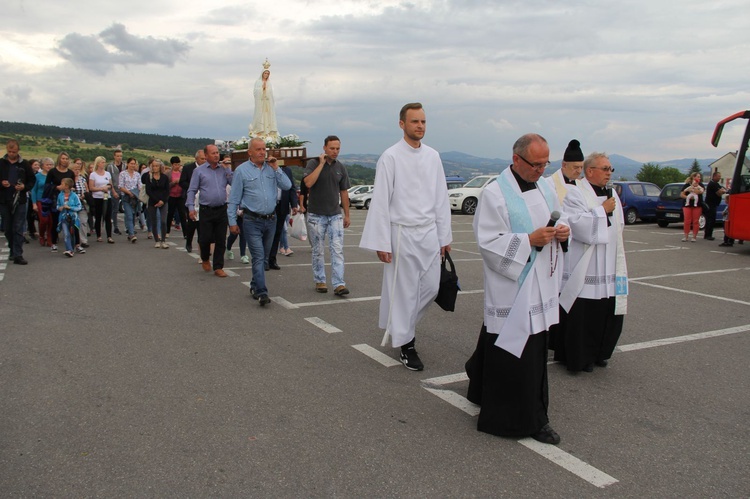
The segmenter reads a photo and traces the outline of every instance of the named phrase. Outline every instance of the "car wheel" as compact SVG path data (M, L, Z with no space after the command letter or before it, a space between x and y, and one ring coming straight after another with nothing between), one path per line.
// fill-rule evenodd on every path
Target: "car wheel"
M364 204L364 208L369 210L369 208L371 200L369 199L367 199Z
M476 212L477 204L477 199L472 197L465 199L462 205L462 213L472 215Z
M633 208L629 208L631 209L628 209L625 215L625 222L627 225L631 225L635 223L637 219L637 213L635 209Z
M704 215L700 215L698 225L699 223L699 229L702 230L703 230L706 224L706 220Z
M670 223L664 220L658 220L657 223L659 227L664 228L668 227L669 224Z

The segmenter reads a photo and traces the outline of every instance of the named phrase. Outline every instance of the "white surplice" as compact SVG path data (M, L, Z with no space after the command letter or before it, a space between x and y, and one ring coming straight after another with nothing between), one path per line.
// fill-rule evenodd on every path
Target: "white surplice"
M378 325L392 337L392 345L396 347L406 344L414 338L416 325L438 293L440 273L440 248L451 243L452 237L448 191L442 164L438 152L423 144L418 148L413 148L402 139L384 152L378 161L373 193L360 244L363 249L393 253L392 263L384 265L382 292Z
M497 181L492 181L483 189L474 219L474 230L483 261L485 298L484 321L488 332L499 335L495 345L520 358L529 336L547 330L559 320L558 294L563 270L563 253L558 241L553 241L538 251L530 245L528 233L514 233L505 196ZM500 181L506 182L523 201L528 209L533 229L546 226L551 212L542 192L539 188L522 193L509 167L500 176ZM519 287L519 279L533 252L537 252L536 257L523 283ZM552 203L555 210L561 210L556 197ZM566 223L564 219L557 223Z
M558 198L560 205L562 205L565 197L567 194L568 190L575 187L574 185L566 183L565 178L563 174L562 169L558 169L555 173L544 179L552 189L554 189Z
M617 193L613 192L616 203L615 213L609 218L601 205L607 198L603 196L597 196L591 185L586 179L578 180L579 189L570 189L564 201L563 208L571 228L571 240L569 254L570 275L561 291L561 304L565 310L569 311L577 297L596 300L616 296L616 280L618 247L624 228L624 220L622 206ZM611 223L609 227L607 223L608 217ZM625 267L624 272L625 278L627 274Z

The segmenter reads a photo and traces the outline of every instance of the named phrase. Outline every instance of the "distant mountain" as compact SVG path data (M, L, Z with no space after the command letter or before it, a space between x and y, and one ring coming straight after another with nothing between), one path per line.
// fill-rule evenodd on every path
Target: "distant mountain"
M477 157L466 153L455 151L440 153L446 175L458 175L468 179L481 174L498 174L513 162L509 159ZM613 178L619 179L634 180L644 163L616 154L610 154L609 158L615 171ZM345 154L338 158L346 164L358 164L370 168L375 168L379 156L372 154ZM694 158L686 158L659 162L655 161L650 161L662 167L674 167L681 171L686 172L691 168ZM708 166L717 159L697 159L704 171L708 171ZM561 167L562 160L557 160L552 162L547 172L552 173Z

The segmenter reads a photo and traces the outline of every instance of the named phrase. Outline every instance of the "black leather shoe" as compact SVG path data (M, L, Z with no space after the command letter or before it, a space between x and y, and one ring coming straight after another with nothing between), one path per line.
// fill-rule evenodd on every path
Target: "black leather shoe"
M267 294L262 294L264 295L260 295L258 299L259 301L260 306L264 306L269 303L271 301Z
M593 363L591 363L586 365L581 369L585 372L593 372Z
M18 257L13 258L13 263L16 264L23 265L27 265L28 263L22 256L18 256Z
M596 366L601 367L606 367L608 364L608 360L597 360L595 363Z
M119 229L115 229L114 232L116 235L120 235L122 234L120 230Z
M280 266L275 262L270 262L268 266L271 269L276 270L280 270Z
M265 266L264 264L264 269L265 271L269 271L270 269L269 265L267 263Z
M185 248L187 253L192 253L192 245L190 243L186 243Z
M251 296L253 300L257 300L259 297L256 292L255 288L250 288L250 290Z
M555 445L559 444L561 440L559 435L551 428L549 424L545 424L539 431L529 436L534 439L538 441L543 443Z
M715 237L710 236L708 237L703 238L710 241L716 240L715 239Z
M734 245L730 243L720 243L719 246L722 247L731 247Z

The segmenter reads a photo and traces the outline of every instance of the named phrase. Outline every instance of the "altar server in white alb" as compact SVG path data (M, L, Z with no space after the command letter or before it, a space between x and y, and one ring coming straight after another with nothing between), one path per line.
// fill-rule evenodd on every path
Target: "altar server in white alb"
M437 295L439 287L441 255L450 250L452 236L447 187L443 167L438 152L422 143L426 128L425 113L420 103L409 103L400 110L399 125L404 133L403 139L385 151L378 160L373 195L359 247L376 251L384 267L379 319L379 327L385 330L383 346L391 336L393 347L401 347L400 360L410 370L421 371L424 366L415 349L415 329L427 308Z
M483 262L484 276L484 321L475 352L465 365L470 380L467 399L481 406L477 430L500 436L517 438L531 437L543 443L558 444L561 437L550 427L548 418L547 337L549 328L558 323L559 311L558 293L561 281L563 256L562 243L568 240L570 230L562 217L551 227L553 219L559 215L560 205L553 189L540 178L549 161L549 148L545 139L538 134L527 134L518 139L513 147L513 164L485 187L480 198L473 225Z
M563 211L567 215L572 234L569 256L570 274L561 291L560 304L564 311L559 329L561 339L555 343L556 359L564 363L570 372L593 371L594 365L606 367L622 331L624 316L627 310L627 295L628 291L627 270L623 242L624 219L622 206L616 192L606 187L614 170L607 156L602 153L593 153L586 158L584 165L584 178L578 182L579 188L569 190L563 204Z

